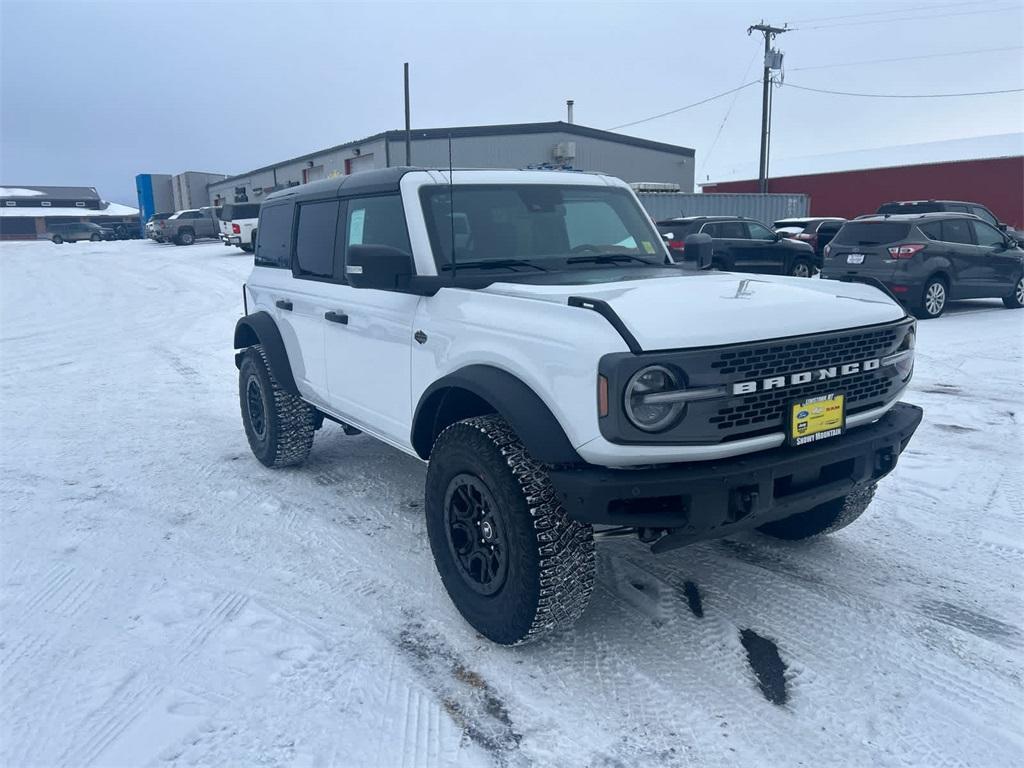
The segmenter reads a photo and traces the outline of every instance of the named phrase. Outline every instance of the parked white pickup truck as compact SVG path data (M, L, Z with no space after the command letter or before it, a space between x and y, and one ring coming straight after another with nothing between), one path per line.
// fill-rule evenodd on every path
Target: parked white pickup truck
M260 203L224 203L220 217L220 240L227 246L237 246L248 253L254 250Z
M325 420L338 422L348 434L364 432L428 463L425 492L426 531L440 577L458 610L477 631L499 644L522 644L573 624L588 604L595 580L595 539L632 534L657 552L754 528L779 539L800 539L841 529L866 510L879 480L891 472L922 418L921 408L898 402L913 372L915 322L892 297L871 284L683 269L673 264L657 230L626 183L606 176L563 172L391 168L313 183L271 194L260 209L255 265L244 288L245 312L234 333L242 422L253 453L267 467L301 464Z

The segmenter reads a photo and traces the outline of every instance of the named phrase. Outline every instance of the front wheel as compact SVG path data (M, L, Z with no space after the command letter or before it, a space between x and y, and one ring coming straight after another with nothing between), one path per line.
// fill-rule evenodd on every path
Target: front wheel
M92 234L89 238L91 242L97 242L101 241L102 237L100 235L96 234Z
M809 260L803 259L796 259L792 266L790 274L795 277L810 278L813 273L813 267Z
M1024 276L1021 276L1017 281L1013 290L1009 296L1003 298L1004 306L1011 309L1020 308L1024 305Z
M933 277L928 280L924 287L919 304L915 311L915 315L921 319L933 319L939 317L943 312L946 306L948 293L945 281L939 277Z
M54 235L51 239L54 244L63 244L64 241L61 235Z
M260 344L246 349L239 371L239 395L242 419L248 441L253 453L260 462L269 467L279 467L301 464L307 458L312 446L317 422L315 410L303 400L281 388L273 377L264 350Z
M491 641L506 645L525 644L572 626L585 610L593 590L596 566L592 526L569 519L556 497L545 467L530 456L510 426L496 414L459 421L442 432L431 451L426 480L425 507L428 537L438 572L453 603L469 624Z
M849 525L860 517L870 504L876 489L876 483L870 482L856 487L847 495L821 504L805 512L761 526L758 530L774 538L786 540L800 540L835 532Z

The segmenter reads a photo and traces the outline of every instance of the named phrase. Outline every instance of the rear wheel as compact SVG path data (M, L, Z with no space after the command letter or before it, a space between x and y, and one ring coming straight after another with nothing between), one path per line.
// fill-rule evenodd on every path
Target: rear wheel
M948 290L945 280L940 277L933 277L927 281L922 292L920 302L915 311L916 316L921 319L931 319L939 317L943 312L946 306L948 295Z
M186 246L192 245L195 241L195 234L190 230L187 229L180 232L175 240L175 244Z
M98 234L92 234L89 239L93 242L97 242L101 241L102 237Z
M1024 304L1024 276L1021 276L1016 283L1013 292L1008 296L1003 298L1004 306L1011 309L1016 308L1021 308Z
M430 454L425 491L425 509L428 535L436 566L449 596L466 621L489 640L506 645L524 644L572 626L585 610L593 590L596 567L592 526L569 519L556 497L545 467L530 456L506 421L495 414L459 421L441 432Z
M269 467L280 467L300 464L305 461L311 449L317 422L315 410L300 398L282 389L273 377L262 346L257 344L245 351L239 372L239 396L243 424L252 452L260 462Z
M774 538L786 540L800 540L820 535L833 533L847 526L859 518L871 503L877 483L871 482L856 487L847 495L819 505L806 512L761 526L758 530Z
M64 241L61 235L55 235L51 238L53 243L58 244L62 244Z
M790 274L795 277L810 278L813 274L813 267L810 261L802 258L798 258L793 263Z

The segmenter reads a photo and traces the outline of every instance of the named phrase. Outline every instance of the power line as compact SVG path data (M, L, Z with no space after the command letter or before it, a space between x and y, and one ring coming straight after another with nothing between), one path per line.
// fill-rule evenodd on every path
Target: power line
M930 54L915 56L836 63L793 68L788 70L790 72L803 71L881 63L886 63L938 58L952 57L965 55L1018 50L1023 50L1024 46L1007 46L1009 47L979 49Z
M675 109L614 127L605 130L613 131L633 126L678 113L692 108L718 99L753 85L760 83L760 79L746 83L742 85L691 104Z
M854 14L825 17L818 17L801 20L805 22L815 23L821 21L827 21L866 17L871 16L886 15L896 13L906 13L923 10L932 10L953 7L957 7L973 5L978 6L983 5L983 3L975 2L957 2L953 3L937 4L919 6L894 8L883 11L876 11Z
M700 175L703 175L715 147L737 101L739 97L739 89L734 94L730 102L722 121L710 146L704 156L704 161L701 168ZM748 75L750 69L757 57L759 51L755 51L744 71L742 79L745 80Z
M839 91L815 88L797 85L790 82L782 82L782 86L801 90L834 95L840 95L853 97L876 98L911 99L944 98L978 96L1014 93L1023 92L1024 88L1020 88L974 92L927 94L877 94Z
M875 19L863 21L845 22L805 27L791 27L789 31L805 31L827 29L883 23L889 23L899 21L922 21L959 16L969 16L994 13L1010 10L1015 10L1019 5L1009 5L998 8L988 9L981 9L941 14L931 14Z

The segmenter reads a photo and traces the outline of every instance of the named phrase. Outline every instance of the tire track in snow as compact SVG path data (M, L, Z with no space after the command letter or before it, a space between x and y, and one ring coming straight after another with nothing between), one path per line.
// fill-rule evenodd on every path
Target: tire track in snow
M179 665L199 651L214 632L222 625L232 620L242 611L249 601L249 597L237 592L228 592L199 623L186 641L184 650L178 661Z

